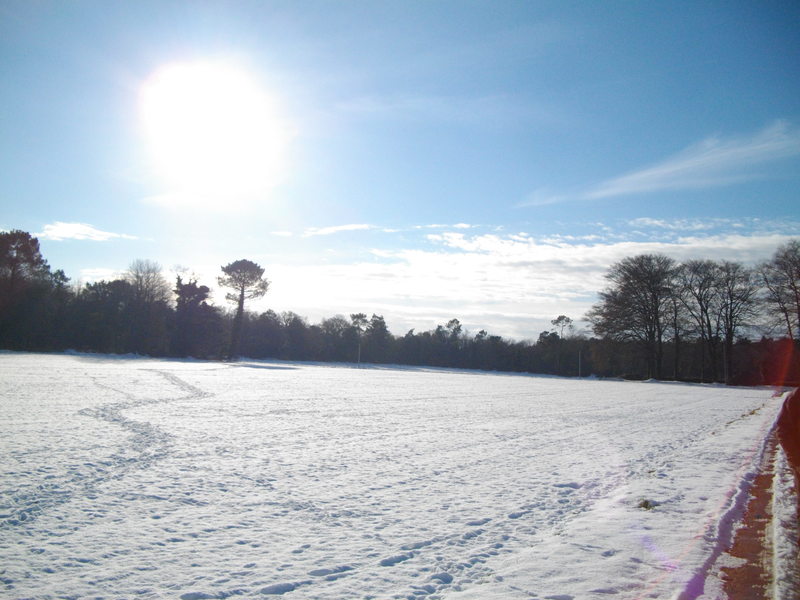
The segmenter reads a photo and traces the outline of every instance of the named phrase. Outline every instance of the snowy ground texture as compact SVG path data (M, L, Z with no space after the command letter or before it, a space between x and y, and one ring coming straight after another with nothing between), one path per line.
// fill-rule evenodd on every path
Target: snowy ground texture
M482 599L533 598L555 600L715 597L705 573L741 501L741 490L760 461L764 441L782 404L771 390L584 380L406 369L373 369L257 362L230 364L86 356L0 353L0 596L12 598L179 598L186 600L232 597Z

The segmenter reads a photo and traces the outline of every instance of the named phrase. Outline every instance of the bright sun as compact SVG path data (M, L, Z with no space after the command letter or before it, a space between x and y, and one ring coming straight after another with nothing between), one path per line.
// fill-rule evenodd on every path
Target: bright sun
M167 196L176 204L183 199L195 205L233 202L254 199L280 181L285 168L288 127L279 117L273 102L246 71L228 64L213 62L198 62L167 65L156 72L144 83L141 92L141 115L155 170L169 190Z

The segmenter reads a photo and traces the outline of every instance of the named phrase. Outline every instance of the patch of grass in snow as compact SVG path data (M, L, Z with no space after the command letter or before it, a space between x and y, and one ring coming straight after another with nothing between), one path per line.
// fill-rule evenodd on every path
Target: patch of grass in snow
M658 502L646 499L641 499L636 508L647 510L652 510L660 504Z
M729 421L725 425L726 427L731 425L736 422L744 419L748 417L752 417L758 414L764 406L762 403L762 405L753 409L748 412L744 413L738 417Z

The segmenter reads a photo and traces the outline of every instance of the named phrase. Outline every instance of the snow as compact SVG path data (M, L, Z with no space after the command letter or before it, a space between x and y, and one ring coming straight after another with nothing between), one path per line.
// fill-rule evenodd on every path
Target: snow
M800 589L800 574L797 570L797 566L800 562L796 540L800 539L800 529L798 528L796 494L794 477L783 449L779 448L776 464L776 475L773 482L773 521L772 542L774 550L774 559L773 572L775 576L773 595L774 600L793 600L796 590Z
M568 379L416 369L362 369L273 362L212 363L95 356L2 353L0 365L0 595L19 598L180 598L190 600L225 597L482 599L705 598L714 592L705 571L730 533L782 401L768 389Z

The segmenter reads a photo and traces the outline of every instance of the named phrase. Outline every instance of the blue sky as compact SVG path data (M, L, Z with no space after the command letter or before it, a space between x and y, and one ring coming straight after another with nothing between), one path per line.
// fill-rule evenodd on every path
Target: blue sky
M158 261L171 279L177 266L211 286L221 265L246 257L264 266L273 286L256 309L292 310L315 321L339 313L383 314L394 333L429 329L456 316L473 333L481 329L519 339L536 337L560 313L580 320L604 284L603 273L617 259L644 252L662 252L679 259L706 257L758 262L800 232L800 5L795 2L309 2L10 2L0 3L0 227L36 233L48 262L78 282L114 277L139 257Z

